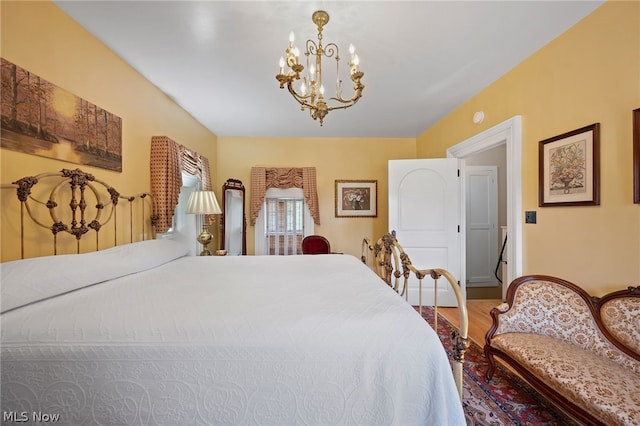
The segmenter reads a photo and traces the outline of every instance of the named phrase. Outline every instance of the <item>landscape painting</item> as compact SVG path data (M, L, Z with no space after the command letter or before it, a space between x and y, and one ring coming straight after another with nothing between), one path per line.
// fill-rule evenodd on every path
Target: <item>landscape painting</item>
M71 93L0 57L1 85L1 120L0 147L8 149L83 165L87 165L122 172L122 122L121 118Z

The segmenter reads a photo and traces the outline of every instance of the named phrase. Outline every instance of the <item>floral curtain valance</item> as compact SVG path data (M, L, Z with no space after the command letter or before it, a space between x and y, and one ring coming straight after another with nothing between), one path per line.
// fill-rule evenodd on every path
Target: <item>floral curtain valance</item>
M265 197L266 190L272 188L302 188L305 201L316 224L320 224L319 206L317 193L316 172L315 167L292 168L278 168L252 167L251 172L250 219L250 224L254 227Z
M164 136L153 136L151 143L151 155L150 159L151 177L151 192L156 202L157 214L156 232L162 233L167 231L172 225L173 216L177 205L182 184L182 171L198 177L201 182L203 190L212 190L210 168L208 159ZM211 217L205 217L206 223L210 223Z

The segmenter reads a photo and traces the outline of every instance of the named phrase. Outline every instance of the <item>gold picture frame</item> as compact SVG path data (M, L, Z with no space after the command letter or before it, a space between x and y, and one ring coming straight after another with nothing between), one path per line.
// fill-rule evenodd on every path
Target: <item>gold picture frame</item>
M633 110L633 156L634 196L634 204L640 204L640 108Z
M377 180L335 180L335 217L377 217Z
M0 81L4 90L1 101L1 122L0 147L22 153L55 159L71 163L101 168L122 173L122 118L84 99L5 59L0 57Z
M560 206L588 206L600 204L600 157L599 152L600 140L599 136L600 130L600 123L595 123L539 142L539 207Z

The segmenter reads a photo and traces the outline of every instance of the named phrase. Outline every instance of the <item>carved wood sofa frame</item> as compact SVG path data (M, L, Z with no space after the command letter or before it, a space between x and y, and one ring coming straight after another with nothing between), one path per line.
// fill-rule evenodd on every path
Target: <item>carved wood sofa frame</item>
M490 381L496 368L496 356L512 367L529 383L559 408L581 423L592 425L640 424L640 399L637 392L640 376L640 287L631 287L599 297L593 297L573 283L552 276L532 275L518 278L512 282L507 291L506 302L491 310L493 324L486 334L484 351L489 364L486 379ZM624 372L627 387L633 387L631 393L614 383L609 365ZM566 367L564 363L573 364L574 374L579 376L581 368L589 370L590 378L574 377L575 381L564 378ZM631 407L616 407L630 394L635 394ZM600 401L600 392L607 394L622 393L622 398L615 396ZM581 355L582 349L586 350L587 357ZM554 360L562 363L554 368ZM556 381L554 373L562 375ZM527 354L532 356L529 366Z
M446 269L417 269L412 263L409 257L393 234L387 233L381 237L376 243L372 244L369 239L364 238L362 242L362 251L361 258L362 262L371 267L376 274L388 285L408 302L408 287L410 278L413 274L418 279L419 295L419 303L418 310L422 316L422 286L424 277L429 277L434 280L434 322L433 327L437 332L438 326L438 304L437 300L438 280L443 277L453 290L457 301L460 317L460 325L459 330L452 333L453 347L452 357L455 362L453 366L454 379L461 399L463 388L462 382L463 374L464 355L469 345L468 334L468 316L465 298L457 281Z
M153 228L157 218L155 214L155 203L151 194L145 192L130 196L121 195L119 191L108 184L81 170L62 169L58 172L47 172L32 176L23 177L9 184L3 184L2 189L15 188L17 197L20 203L20 230L21 258L25 258L25 217L30 218L37 226L50 230L53 236L53 246L54 256L58 251L58 234L62 232L73 235L76 240L76 251L80 254L80 240L91 231L95 231L95 248L99 250L99 237L101 228L109 222L113 222L113 246L118 245L117 213L119 201L129 202L129 220L126 225L129 229L129 242L134 242L134 202L140 202L142 240L156 237ZM37 199L32 195L33 187L46 181L43 191L49 191L47 200ZM34 213L37 208L47 208L51 220L45 221ZM60 212L62 199L70 199L67 208ZM95 200L94 208L89 208L92 198ZM67 224L61 218L71 216ZM95 214L92 218L88 217L91 213ZM86 197L89 192L94 196Z

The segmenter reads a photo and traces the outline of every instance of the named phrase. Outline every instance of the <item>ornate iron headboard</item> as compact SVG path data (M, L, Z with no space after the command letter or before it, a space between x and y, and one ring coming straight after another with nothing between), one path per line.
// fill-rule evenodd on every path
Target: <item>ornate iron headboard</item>
M156 237L153 228L156 219L155 210L155 203L151 194L145 192L131 196L123 196L114 188L90 174L78 169L63 169L58 172L48 172L21 178L8 185L2 185L2 189L15 188L20 205L20 224L21 258L24 258L25 234L25 212L40 227L50 230L53 236L54 254L58 254L58 233L68 233L75 237L77 253L80 253L80 240L91 231L95 231L96 250L99 250L99 237L101 228L109 222L113 222L113 245L118 245L117 213L119 201L123 200L129 203L129 242L134 242L134 202L138 201L141 206L140 211L142 225L139 229L143 240ZM49 181L51 189L46 200L37 199L32 193L36 185L47 179L53 179L53 182ZM41 206L48 208L50 219L45 220L33 212ZM65 209L61 204L66 200L70 201ZM90 204L91 198L95 198L95 205ZM62 219L68 219L67 224ZM46 192L41 196L47 196Z

